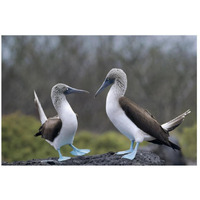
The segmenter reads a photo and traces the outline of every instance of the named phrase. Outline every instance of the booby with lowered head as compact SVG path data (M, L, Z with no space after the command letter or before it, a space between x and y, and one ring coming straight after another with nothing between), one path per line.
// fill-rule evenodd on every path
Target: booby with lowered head
M72 109L66 98L67 95L74 93L90 93L87 91L73 88L67 85L60 83L59 83L52 87L51 94L51 96L52 102L58 114L58 116L52 117L47 119L39 100L35 91L34 92L34 100L37 107L40 119L42 125L39 129L39 132L34 135L36 136L40 136L40 135L57 150L59 154L59 158L58 161L61 161L66 160L71 158L69 157L65 157L61 155L60 148L64 145L68 145L72 147L73 151L71 151L71 154L76 156L80 156L90 152L90 150L88 149L80 149L76 148L73 144L74 137L77 130L78 124L77 117L73 110Z
M139 144L144 141L146 141L158 144L163 144L170 147L174 149L180 150L180 147L168 140L170 131L171 131L181 124L185 117L187 115L192 111L188 110L179 116L172 120L164 124L160 125L153 115L148 111L139 106L135 103L124 96L127 88L127 77L125 73L122 69L114 68L109 71L103 83L96 93L95 97L104 89L110 85L112 85L108 93L106 100L106 112L109 118L116 128L124 135L131 140L131 145L129 150L117 152L118 155L127 154L122 157L131 160L135 158ZM133 147L135 141L136 143L135 148Z

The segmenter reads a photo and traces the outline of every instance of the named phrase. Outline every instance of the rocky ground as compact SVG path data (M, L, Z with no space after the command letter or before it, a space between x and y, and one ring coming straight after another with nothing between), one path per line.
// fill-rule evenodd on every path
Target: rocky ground
M49 158L45 160L39 159L35 159L27 161L17 161L12 163L2 162L2 165L165 165L165 161L160 159L160 157L154 153L142 150L139 150L134 160L130 160L122 158L121 157L123 156L117 155L113 152L109 152L105 154L89 156L84 156L74 157L68 160L60 162L57 161L58 158Z

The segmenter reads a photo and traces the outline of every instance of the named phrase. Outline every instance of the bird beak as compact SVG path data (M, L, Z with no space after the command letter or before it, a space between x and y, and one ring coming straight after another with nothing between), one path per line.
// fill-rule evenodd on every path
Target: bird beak
M95 95L95 97L107 87L113 83L113 79L112 81L108 80L105 80L101 86L98 90Z
M68 89L63 93L66 95L74 93L90 93L88 91L74 88L70 87L68 87Z

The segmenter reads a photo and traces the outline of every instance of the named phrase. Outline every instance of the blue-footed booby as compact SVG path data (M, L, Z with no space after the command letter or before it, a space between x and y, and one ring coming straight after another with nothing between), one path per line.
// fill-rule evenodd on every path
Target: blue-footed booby
M112 85L108 93L106 100L106 112L109 118L116 128L123 134L130 139L131 143L130 149L123 151L118 152L119 155L126 154L122 158L130 159L131 160L135 158L139 144L144 141L146 141L158 144L163 144L168 146L174 149L180 150L180 147L168 140L170 131L171 131L181 124L185 117L187 115L192 111L188 110L174 119L164 124L160 125L153 115L148 111L139 106L135 103L124 96L127 88L127 77L125 73L122 69L114 68L109 71L103 83L96 93L95 97L104 89L108 86ZM136 143L135 148L133 147L135 141Z
M61 161L66 160L71 158L69 157L65 157L61 155L60 149L63 145L67 145L67 144L73 148L73 151L71 151L72 156L73 155L80 156L90 152L90 150L88 149L80 149L76 148L73 144L74 137L77 130L78 124L77 117L73 110L72 109L66 98L66 95L73 93L88 93L88 91L73 88L67 85L60 83L59 83L52 87L51 94L51 96L52 102L58 114L57 116L50 118L47 119L39 100L35 91L34 92L34 101L37 107L39 115L40 121L42 125L39 129L39 132L35 134L35 136L39 136L40 135L57 150L59 154L59 158L58 161Z

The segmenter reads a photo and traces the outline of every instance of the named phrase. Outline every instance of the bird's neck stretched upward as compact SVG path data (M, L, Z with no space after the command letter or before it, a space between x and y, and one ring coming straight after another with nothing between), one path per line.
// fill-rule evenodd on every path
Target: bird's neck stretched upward
M56 94L52 95L51 94L52 102L57 112L59 117L60 117L62 121L66 119L66 117L69 117L69 115L75 115L75 114L70 105L66 99L65 95L64 94L54 95Z

